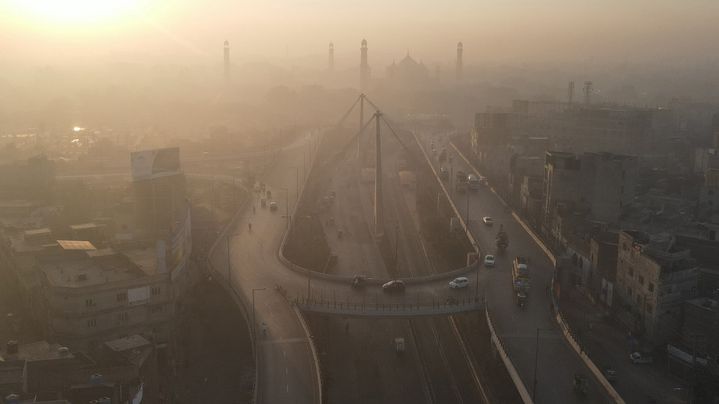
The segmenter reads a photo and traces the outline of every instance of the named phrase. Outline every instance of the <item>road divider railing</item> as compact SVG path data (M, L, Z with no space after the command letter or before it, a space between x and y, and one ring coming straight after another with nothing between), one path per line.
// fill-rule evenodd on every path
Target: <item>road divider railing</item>
M568 325L562 316L552 290L552 303L555 309L555 313L554 317L561 330L564 337L567 342L577 354L595 378L614 402L618 404L624 404L624 401L607 379L603 373L590 358L581 348L572 335ZM555 255L551 250L536 233L516 212L512 212L513 217L525 230L542 250L556 268L557 259ZM449 143L457 153L474 172L477 176L481 175L479 171L474 166L454 144L455 143ZM500 199L505 206L509 206L505 200L496 192L494 188L491 188L492 192ZM552 282L552 288L555 282L553 277ZM489 313L487 316L489 322Z
M329 299L302 296L293 299L294 305L305 311L344 316L367 317L410 317L455 314L480 310L484 310L484 299L480 297L466 297L442 300L407 302L369 301L356 301Z

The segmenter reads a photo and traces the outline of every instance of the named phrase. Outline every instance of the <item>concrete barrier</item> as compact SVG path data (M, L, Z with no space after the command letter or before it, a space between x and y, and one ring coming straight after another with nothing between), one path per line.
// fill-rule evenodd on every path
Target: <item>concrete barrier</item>
M319 388L318 393L318 404L323 404L324 403L322 378L319 363L319 358L313 337L302 313L295 304L293 308L295 312L308 339L311 352L315 366L315 376L318 383Z
M485 304L485 312L486 322L490 331L492 342L498 352L500 357L522 400L524 404L532 404L533 402L532 398L508 355L507 354L502 344L495 331L490 317L488 309Z

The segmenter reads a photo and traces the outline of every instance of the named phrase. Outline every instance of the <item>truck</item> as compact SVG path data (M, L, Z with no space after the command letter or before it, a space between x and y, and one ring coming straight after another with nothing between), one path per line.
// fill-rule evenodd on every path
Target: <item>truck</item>
M530 287L530 279L529 264L528 259L517 255L513 261L512 272L512 282L514 291L518 294L528 295Z
M468 179L467 174L463 171L459 170L455 175L455 190L458 192L463 193L461 192L466 192L468 185Z
M498 232L495 238L496 248L498 253L503 253L509 245L509 241L507 233L504 230L502 225L501 224Z

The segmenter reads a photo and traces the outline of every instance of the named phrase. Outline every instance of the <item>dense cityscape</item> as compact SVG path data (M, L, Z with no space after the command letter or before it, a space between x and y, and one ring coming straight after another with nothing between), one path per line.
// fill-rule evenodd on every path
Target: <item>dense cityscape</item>
M102 31L127 12L117 0L107 10L90 2L70 1L58 10L39 0L36 10L52 10L32 28L20 5L4 6L8 33L32 33L31 41L56 35L56 48L102 56L102 63L55 61L53 48L33 57L13 45L0 77L0 193L0 403L668 403L719 403L719 104L717 60L700 51L706 20L718 7L698 1L689 12L678 3L657 1L657 12L696 22L696 49L682 45L681 29L666 46L677 51L674 65L645 49L607 60L612 50L598 38L598 57L563 61L548 41L517 60L477 39L472 28L457 28L465 18L433 6L388 6L443 30L419 35L403 21L351 36L316 5L277 4L270 10L281 20L266 27L296 34L296 44L323 44L257 53L265 46L258 30L251 47L225 26L227 18L185 5L214 39L210 42L152 25L173 46L197 58L176 59L177 49L147 57L157 39L149 36L146 45L117 36L104 51L81 38L116 34ZM326 39L280 27L284 20L333 26L339 39ZM531 22L532 16L487 5L487 14ZM615 4L602 6L640 21L643 9ZM541 22L559 6L549 6L535 16ZM506 34L506 46L520 48L515 36ZM338 18L353 9L331 5ZM402 31L415 32L417 41L407 40ZM557 31L575 16L562 16ZM271 13L257 4L256 16ZM618 21L617 31L632 30Z

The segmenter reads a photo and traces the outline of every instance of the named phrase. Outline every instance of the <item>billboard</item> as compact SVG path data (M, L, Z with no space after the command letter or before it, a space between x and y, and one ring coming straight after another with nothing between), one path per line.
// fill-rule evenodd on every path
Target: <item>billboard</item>
M178 173L180 172L180 167L179 148L168 148L138 151L131 153L131 168L133 179L138 180L150 179Z

